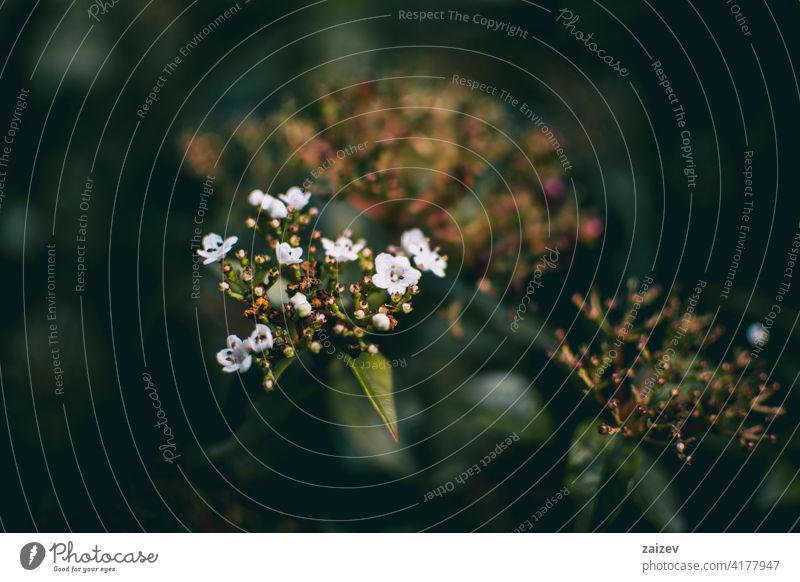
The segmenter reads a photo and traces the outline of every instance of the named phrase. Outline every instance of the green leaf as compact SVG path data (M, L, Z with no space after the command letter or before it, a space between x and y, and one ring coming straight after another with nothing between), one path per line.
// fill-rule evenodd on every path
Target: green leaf
M680 513L680 499L674 485L670 484L669 474L659 462L653 459L642 450L638 451L641 459L638 469L634 475L631 483L633 500L644 513L650 523L660 531L675 532L685 532L687 525L685 519Z
M597 430L598 421L590 420L578 425L568 456L566 466L565 485L569 491L575 507L575 530L580 532L591 531L599 526L604 529L612 523L622 509L630 479L638 468L640 457L625 445L623 435L600 435Z
M399 437L397 425L397 413L394 399L392 371L390 362L380 354L370 354L364 352L356 359L349 358L345 361L353 373L392 436L395 442L399 442Z
M793 466L782 461L775 464L766 475L762 484L759 488L756 497L756 505L762 511L771 511L777 507L788 508L795 506L800 502L800 482L797 472Z

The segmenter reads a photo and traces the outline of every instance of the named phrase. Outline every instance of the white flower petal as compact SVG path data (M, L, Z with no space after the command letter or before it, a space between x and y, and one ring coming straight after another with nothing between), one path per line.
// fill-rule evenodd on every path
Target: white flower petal
M303 249L299 247L295 248L288 243L283 242L279 244L276 250L276 255L279 263L286 265L298 264L302 262L301 258L303 251Z
M248 338L250 349L256 352L263 352L272 348L274 343L273 335L269 327L264 324L256 324L255 329Z
M311 192L305 192L300 188L295 186L288 189L286 193L278 196L279 198L285 202L289 206L295 210L300 210L307 205L311 196Z
M405 251L413 256L422 252L429 250L429 245L425 236L421 230L416 228L403 232L401 239L401 246Z
M265 195L263 191L259 189L253 189L248 196L248 201L251 205L256 206L260 206L264 199Z

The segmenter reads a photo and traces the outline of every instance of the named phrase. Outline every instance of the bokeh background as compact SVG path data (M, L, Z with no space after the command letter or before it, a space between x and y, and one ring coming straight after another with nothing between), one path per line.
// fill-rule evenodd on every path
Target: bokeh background
M315 380L321 375L345 392L353 385L343 368L310 361L308 370L293 366L274 393L264 398L257 378L222 376L213 358L237 315L225 310L210 271L203 279L202 301L191 301L191 236L203 180L199 171L244 120L265 120L291 102L301 105L337 87L390 76L423 75L445 77L434 90L451 93L453 73L494 84L537 106L569 150L577 209L604 219L603 237L570 252L570 267L553 278L540 299L551 320L567 328L577 315L566 290L616 292L622 280L652 274L661 284L710 282L701 307L718 315L736 342L746 345L745 328L769 313L800 218L795 179L798 85L794 68L800 7L792 3L741 2L752 36L745 35L725 2L573 2L568 6L608 52L622 59L631 75L621 79L554 21L561 4L517 1L458 2L458 10L518 24L531 32L528 40L514 39L471 23L400 21L397 10L455 9L446 3L331 0L316 3L240 1L239 10L196 44L169 77L145 119L136 115L165 66L232 3L120 1L92 20L90 2L5 1L0 4L0 131L11 122L19 91L30 90L11 151L0 215L0 257L2 261L0 462L4 470L0 525L10 531L418 531L512 531L563 487L565 457L577 426L597 412L552 364L532 335L519 335L499 349L508 321L489 317L495 300L490 295L463 316L461 339L448 332L448 316L428 318L418 331L381 345L387 356L409 360L394 372L402 418L400 450L375 423L370 407L344 406ZM678 499L684 530L783 531L796 527L799 507L797 414L797 282L790 289L764 355L787 394L778 443L749 455L726 443L704 445L690 469L669 454L661 457ZM241 229L247 190L273 178L271 166L249 167L234 151L219 170L204 227L209 230ZM744 150L754 150L756 195L753 220L730 300L717 299L737 242ZM700 184L690 197L685 184L674 117L650 64L661 60L687 114ZM152 378L177 443L178 463L164 463L143 373ZM521 439L476 476L429 503L424 496L477 462L505 438L519 431ZM57 336L63 370L63 395L55 391L48 314L48 257L54 257ZM662 528L631 501L602 529L648 531ZM536 523L536 531L574 530L572 503L567 498ZM75 292L79 215L87 214L86 288ZM433 313L448 289L431 289L418 313ZM399 88L409 103L432 84L408 82ZM231 428L245 431L248 449L230 443ZM94 181L88 210L80 206L88 175ZM531 123L510 109L510 128ZM279 191L303 176L284 172ZM444 332L445 338L415 357L409 357ZM477 281L461 280L471 295Z

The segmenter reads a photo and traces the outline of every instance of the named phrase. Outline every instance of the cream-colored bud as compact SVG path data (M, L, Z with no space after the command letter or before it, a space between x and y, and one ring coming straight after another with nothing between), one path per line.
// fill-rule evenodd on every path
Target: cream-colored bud
M384 313L376 313L372 318L372 323L375 328L380 331L388 331L391 327L391 321L389 317Z

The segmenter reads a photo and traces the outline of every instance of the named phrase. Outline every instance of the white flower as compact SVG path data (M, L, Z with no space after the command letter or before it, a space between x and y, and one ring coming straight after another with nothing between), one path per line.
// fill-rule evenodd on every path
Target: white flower
M222 260L225 256L232 248L234 244L238 241L238 237L234 236L229 237L223 240L221 236L211 232L202 239L203 249L198 249L197 252L198 255L205 258L202 264L208 264Z
M297 248L293 247L288 243L283 242L278 245L276 252L279 263L286 265L298 264L302 262L301 257L303 249L298 247Z
M223 371L230 373L238 371L241 372L247 372L251 366L252 360L252 356L249 354L247 342L243 342L237 335L230 335L227 339L228 348L217 352L217 360L223 367Z
M263 191L259 189L255 189L251 191L248 197L248 202L252 205L257 207L261 205L265 197L265 195Z
M296 313L301 317L307 317L312 312L312 307L304 294L297 292L290 300Z
M261 207L263 211L273 218L281 219L286 217L288 215L288 211L283 202L268 194L265 194L261 202Z
M414 256L430 249L427 239L420 229L414 228L403 233L401 237L401 246L410 255Z
M414 255L414 263L421 271L429 271L439 277L444 277L447 264L447 260L434 250L427 249Z
M263 352L272 348L274 342L272 333L269 327L264 324L256 324L255 328L249 337L245 342L247 348L252 351L259 352Z
M307 205L311 196L311 192L304 192L300 187L290 187L285 194L279 195L279 198L284 201L287 205L295 210L300 210Z
M391 320L386 314L382 313L378 313L372 316L372 323L375 328L380 331L388 331L391 327Z
M356 260L360 251L364 248L366 242L362 239L355 243L347 236L342 236L333 241L326 238L321 239L326 256L330 257L339 262L346 262Z
M375 266L376 272L372 277L372 281L378 288L387 289L390 295L399 294L404 294L408 287L416 284L421 276L421 272L411 266L409 259L403 256L395 257L387 253L380 253L375 260Z
M754 347L760 347L766 344L769 340L770 335L768 330L760 323L757 322L752 324L747 328L746 333L749 343Z

